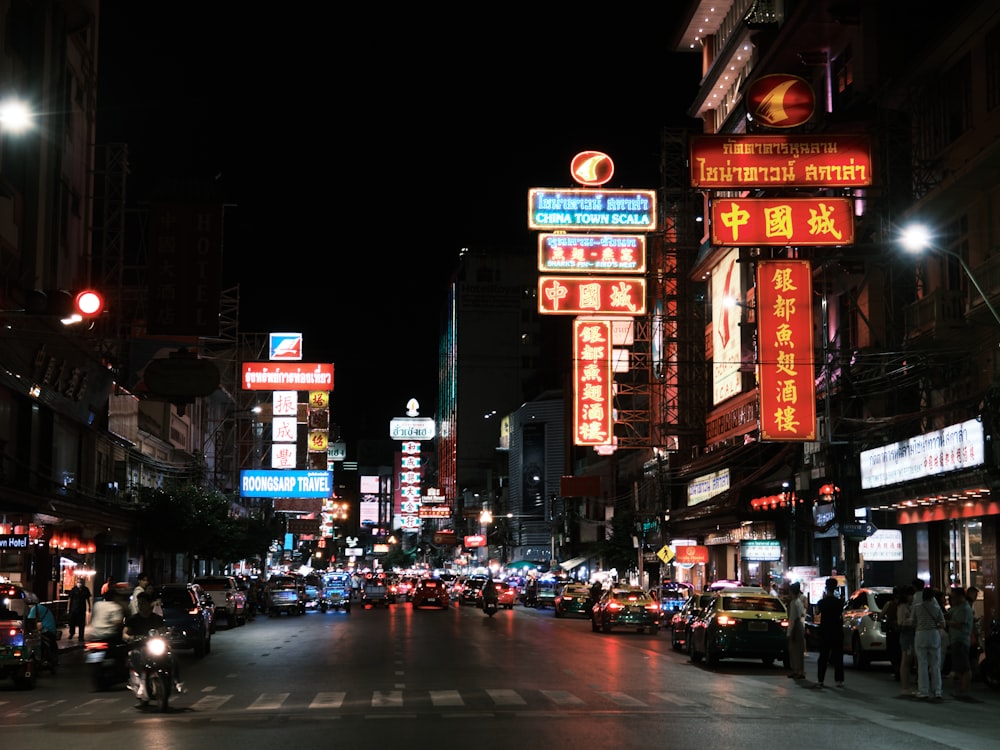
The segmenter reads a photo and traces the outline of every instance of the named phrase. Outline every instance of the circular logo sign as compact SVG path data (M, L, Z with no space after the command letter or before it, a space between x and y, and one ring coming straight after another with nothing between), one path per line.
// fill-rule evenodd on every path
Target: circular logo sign
M747 111L759 122L771 128L792 128L805 123L812 117L815 107L815 96L809 83L800 77L787 74L771 74L757 79L750 85L747 96Z
M577 154L571 161L571 176L578 183L584 186L599 186L605 184L612 178L614 171L614 165L610 157L602 152L592 151L585 151Z

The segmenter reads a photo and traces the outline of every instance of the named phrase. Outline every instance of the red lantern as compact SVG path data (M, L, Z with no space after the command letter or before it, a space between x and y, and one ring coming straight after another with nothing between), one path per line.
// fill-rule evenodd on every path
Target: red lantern
M59 537L57 535L53 535L49 541L49 546L54 549L59 547L60 541Z
M90 540L87 544L87 550L86 550L88 554L94 554L96 551L96 546L94 542Z

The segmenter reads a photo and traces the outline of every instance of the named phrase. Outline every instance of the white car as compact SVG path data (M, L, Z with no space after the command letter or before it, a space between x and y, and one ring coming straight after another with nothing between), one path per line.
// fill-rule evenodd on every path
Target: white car
M225 575L197 576L193 582L199 584L202 589L211 596L215 605L216 617L222 616L226 618L227 626L232 627L244 624L247 620L247 602L246 595L239 587L234 577Z
M887 648L887 639L881 627L881 613L893 597L893 587L866 587L854 592L845 605L842 616L843 628L843 652L852 654L854 667L865 669L874 661L891 661Z

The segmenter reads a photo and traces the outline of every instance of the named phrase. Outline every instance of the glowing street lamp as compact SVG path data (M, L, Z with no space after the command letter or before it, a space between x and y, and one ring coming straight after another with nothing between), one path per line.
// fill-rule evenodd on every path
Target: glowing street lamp
M904 249L912 253L919 253L925 250L941 253L954 258L960 265L988 309L998 324L1000 324L1000 316L981 287L962 255L948 248L943 247L934 243L930 232L924 225L914 224L903 228L899 236L900 242Z
M0 101L0 131L14 133L24 132L32 127L34 118L30 108L22 101L12 98Z

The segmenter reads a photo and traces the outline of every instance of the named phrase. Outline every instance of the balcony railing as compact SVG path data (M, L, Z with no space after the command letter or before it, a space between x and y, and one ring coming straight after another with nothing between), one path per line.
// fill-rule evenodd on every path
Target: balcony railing
M966 328L966 296L959 290L937 289L904 309L904 318L907 338L912 339L921 337L946 338Z

